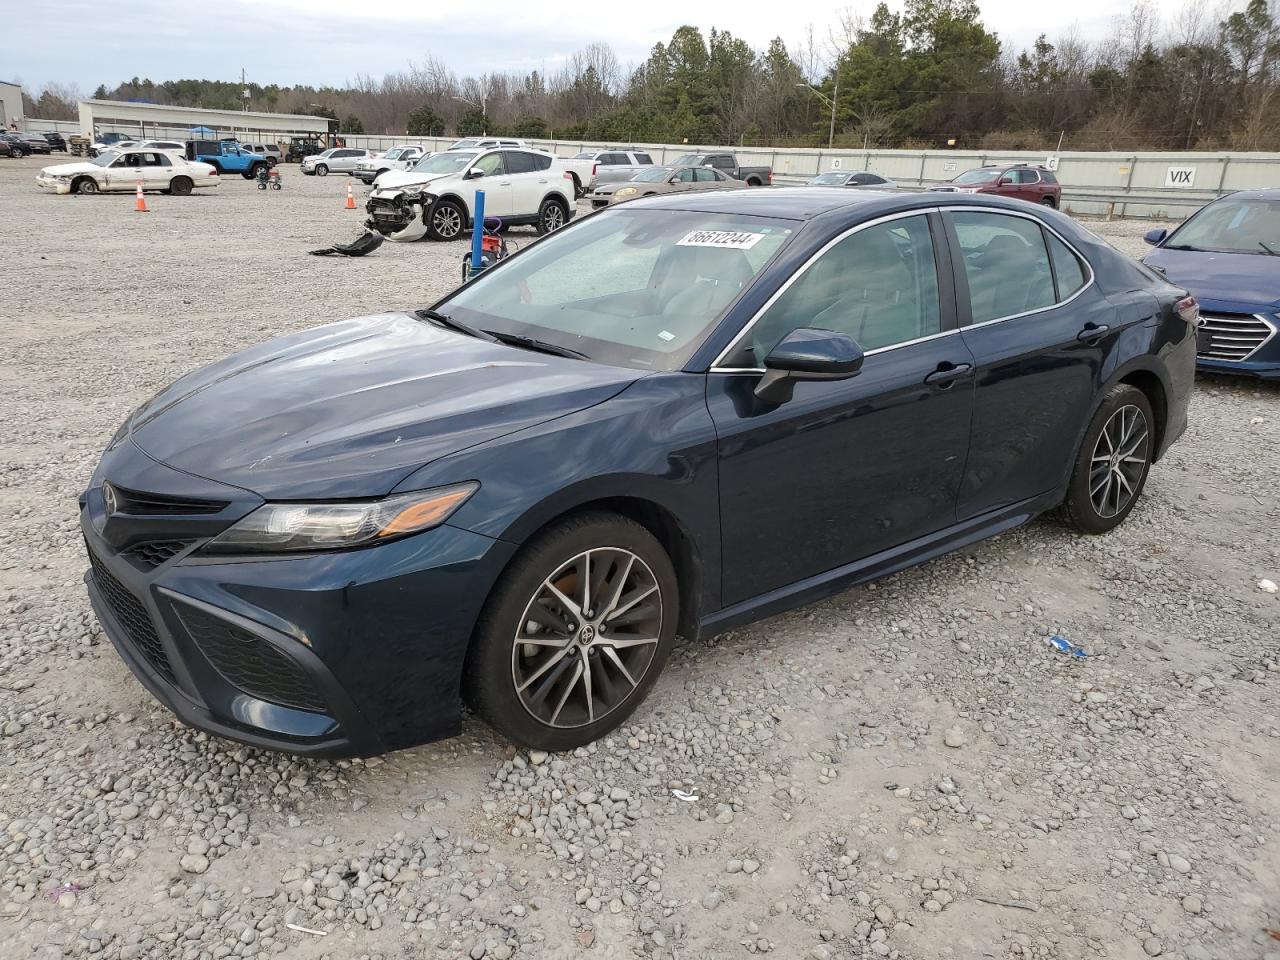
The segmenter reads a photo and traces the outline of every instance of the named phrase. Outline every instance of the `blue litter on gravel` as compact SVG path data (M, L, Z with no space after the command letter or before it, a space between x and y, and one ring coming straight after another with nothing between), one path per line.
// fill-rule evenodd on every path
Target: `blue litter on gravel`
M1064 653L1070 656L1083 659L1087 657L1087 653L1080 647L1063 637L1055 634L1045 638L1045 642L1059 652Z

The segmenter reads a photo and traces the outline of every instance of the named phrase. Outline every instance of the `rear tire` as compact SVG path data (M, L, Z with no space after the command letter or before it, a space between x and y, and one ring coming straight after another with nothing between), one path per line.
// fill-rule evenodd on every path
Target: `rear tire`
M628 719L654 685L673 647L679 616L679 593L673 565L657 539L645 527L616 514L600 511L561 520L529 540L504 571L479 617L464 669L463 687L466 700L482 718L507 738L531 748L560 751L585 745L614 730Z
M188 177L176 177L171 181L170 188L170 194L180 196L186 196L191 194L193 186L193 182Z
M1042 199L1041 204L1055 210L1057 204L1052 196L1047 196Z
M1082 533L1099 534L1108 532L1123 522L1141 497L1149 472L1155 441L1155 420L1149 400L1142 391L1129 384L1118 384L1109 391L1091 421L1077 455L1065 499L1058 512L1063 521Z
M568 219L568 212L562 201L550 196L544 200L539 209L536 230L539 235L544 235L559 229L564 226Z

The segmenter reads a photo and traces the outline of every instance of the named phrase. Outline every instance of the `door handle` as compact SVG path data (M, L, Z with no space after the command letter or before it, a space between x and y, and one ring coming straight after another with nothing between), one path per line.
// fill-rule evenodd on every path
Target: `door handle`
M944 389L951 387L955 381L969 373L972 369L972 364L966 363L953 363L945 361L938 365L937 369L925 377L924 383Z
M511 181L501 181L500 180L499 185L506 186L511 185Z
M1078 333L1076 339L1081 342L1092 344L1101 339L1110 329L1109 325L1101 324L1087 323L1083 329Z

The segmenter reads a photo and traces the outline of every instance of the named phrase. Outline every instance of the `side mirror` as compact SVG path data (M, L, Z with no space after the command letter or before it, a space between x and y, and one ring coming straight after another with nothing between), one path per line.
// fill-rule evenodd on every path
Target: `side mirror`
M1005 185L1013 185L1013 180L1009 177L1001 177L998 181L998 185L1002 186Z
M783 338L764 359L765 373L755 388L754 394L765 402L780 404L791 399L796 381L835 380L848 379L858 374L864 361L864 352L854 339L845 334L826 330L802 328L793 331Z
M483 177L485 175L483 170L477 167L473 167L468 170L464 179L474 179Z
M1168 234L1167 228L1155 228L1145 233L1143 238L1146 243L1153 246L1157 246L1164 241Z

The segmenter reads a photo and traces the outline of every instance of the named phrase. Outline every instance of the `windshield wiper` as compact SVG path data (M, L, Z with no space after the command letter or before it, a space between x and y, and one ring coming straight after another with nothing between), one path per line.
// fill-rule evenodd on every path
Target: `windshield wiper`
M1280 254L1263 241L1258 241L1258 245L1270 256L1280 256Z
M1166 244L1161 248L1168 250L1175 250L1193 252L1208 252L1197 247L1186 244Z
M518 334L492 331L482 331L496 341L514 346L568 358L586 360L590 359L587 355L577 350Z
M461 332L467 335L489 342L498 342L498 338L487 332L471 326L461 321L432 309L419 309L414 311L415 315L421 318L432 321L438 325Z

